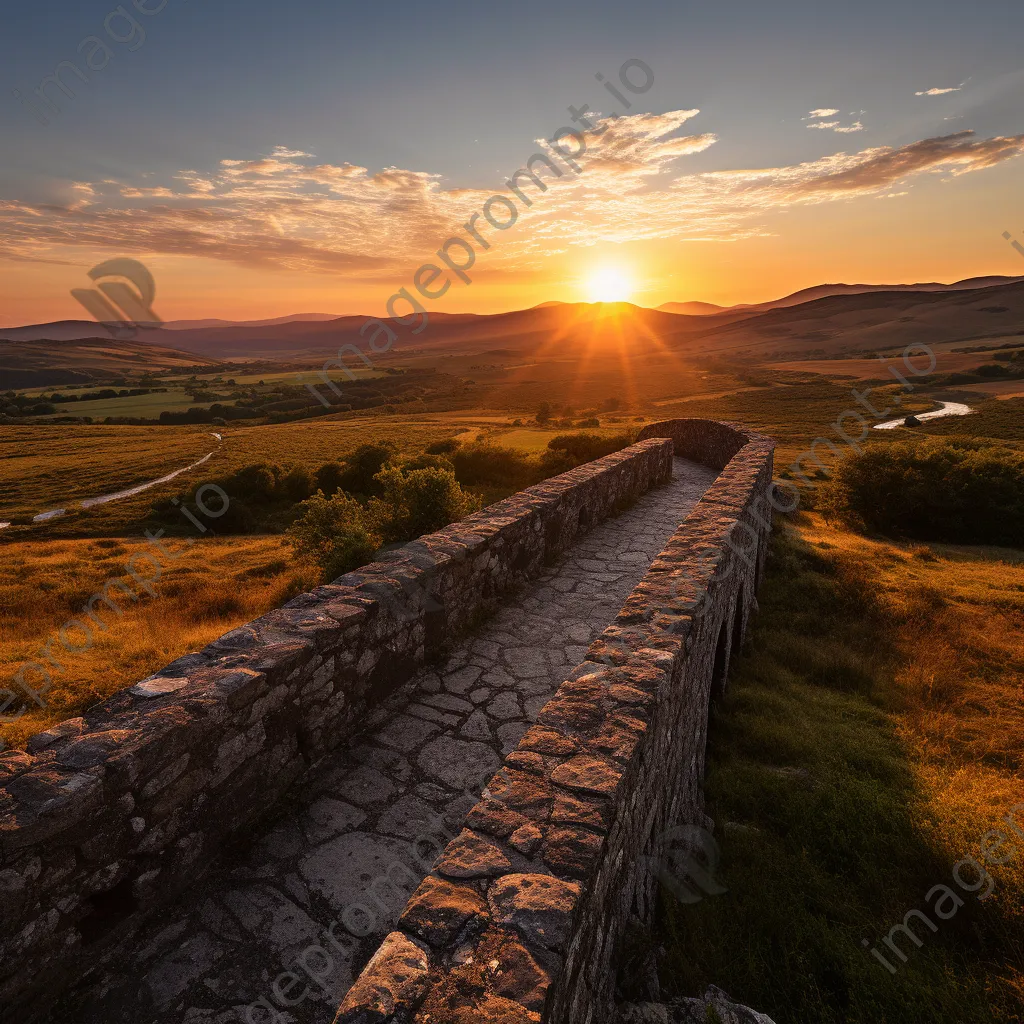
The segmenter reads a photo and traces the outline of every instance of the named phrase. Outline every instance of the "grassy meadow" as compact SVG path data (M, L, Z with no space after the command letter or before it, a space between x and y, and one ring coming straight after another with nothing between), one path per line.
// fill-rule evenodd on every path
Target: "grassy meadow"
M38 513L127 488L155 479L195 462L219 446L208 428L167 426L43 425L0 425L0 520L26 520Z
M876 947L935 884L949 884L952 867L1023 797L1024 553L1018 550L892 540L850 532L815 513L816 491L806 491L805 511L780 522L745 652L734 661L729 692L713 714L709 743L708 800L723 858L717 874L729 892L686 907L665 896L660 919L661 983L671 993L692 995L713 983L786 1024L1015 1021L1024 995L1024 854L992 871L996 887L983 903L962 891L963 907L890 975L860 943ZM199 536L173 512L155 597L124 574L132 556L153 551L143 538L155 506L207 479L225 479L252 463L293 464L313 472L369 443L389 443L408 459L452 438L464 446L499 445L524 453L537 466L552 437L581 430L607 438L668 417L703 417L739 421L776 438L778 475L857 402L850 390L872 384L875 407L890 405L900 389L863 358L777 366L680 357L654 344L632 359L568 357L552 345L526 357L410 356L404 364L417 373L435 366L448 383L427 399L282 423L207 425L0 424L0 520L15 523L0 532L0 673L9 681L25 661L40 661L49 643L56 662L45 706L0 725L0 741L15 746L318 582L318 569L298 559L281 532ZM1024 448L1024 401L1007 389L991 393L949 390L937 376L904 397L896 415L929 410L939 398L969 402L972 416L928 421L922 427L869 432L866 446L959 435ZM127 583L137 600L114 589L121 614L100 603L90 649L68 654L54 638L112 579ZM203 467L136 496L84 510L76 502L147 482L191 463L213 451ZM68 516L30 525L32 514L62 506ZM493 480L475 491L486 501L500 496L505 482ZM266 371L246 383L275 383Z
M143 538L71 539L6 543L0 563L0 679L10 680L24 662L46 662L40 654L52 638L50 652L62 668L49 667L53 687L44 695L45 705L0 728L0 739L14 747L47 726L77 714L184 653L198 649L240 623L257 616L318 582L312 569L294 562L290 546L282 536L235 537L167 540L164 555ZM94 604L95 619L83 615L83 606L111 580L125 585L108 591L120 613L101 602ZM84 619L91 630L91 644L78 626L66 632L71 648L89 648L69 654L57 639L60 628L71 619ZM153 597L126 570L127 562L140 553L155 556L160 566L138 559L134 564L140 577L152 578ZM33 672L26 678L34 685L39 677Z
M1019 1021L1024 989L1024 838L1007 864L990 867L994 888L983 902L952 882L953 867L962 857L978 856L980 839L993 828L1014 835L1001 819L1024 800L1024 706L1024 554L1020 550L895 543L867 538L829 525L812 513L778 529L745 652L732 667L728 693L713 715L709 737L708 802L722 856L716 877L729 891L686 906L664 893L660 925L662 985L682 996L718 983L735 998L789 1024L894 1021L916 1024ZM908 962L903 963L881 942L912 908L928 913L938 931L912 920L922 946L896 935ZM965 903L949 920L937 920L924 896L939 883L949 886ZM861 943L865 939L898 969L892 975ZM978 876L966 866L960 876L972 886Z
M446 414L377 415L225 429L221 445L204 428L64 425L44 427L1 426L11 456L3 462L13 486L8 508L13 514L70 505L69 501L138 484L190 463L211 447L216 454L200 468L143 493L43 523L11 527L0 535L0 638L0 678L11 679L24 662L38 661L49 640L60 664L43 708L36 708L13 723L0 724L0 740L14 746L49 725L77 714L110 694L320 582L316 568L298 559L284 534L217 535L216 520L204 537L180 514L167 527L166 545L180 557L161 557L161 575L152 597L124 573L133 555L156 552L144 539L154 502L193 486L197 480L221 477L254 462L295 463L313 471L367 443L390 443L404 456L419 455L429 446L453 437L465 444L484 442L511 447L532 457L546 450L549 441L566 430L553 424L513 427L509 415L481 410ZM67 620L81 618L85 603L112 579L126 584L137 600L115 587L112 594L123 615L100 602L94 607L104 626L93 629L92 643L82 652L67 655L56 637ZM621 416L587 432L607 437L622 432ZM485 484L480 491L495 500L510 488ZM82 631L71 631L70 645L84 645Z

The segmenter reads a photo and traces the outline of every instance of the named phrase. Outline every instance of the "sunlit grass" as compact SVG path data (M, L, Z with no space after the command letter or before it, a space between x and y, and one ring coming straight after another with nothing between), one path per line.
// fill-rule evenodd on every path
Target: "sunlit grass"
M1021 552L996 549L912 546L878 542L827 526L814 516L802 518L799 534L777 537L745 654L734 664L727 697L713 718L709 743L708 806L723 853L718 876L729 892L691 907L665 901L662 983L678 994L693 995L714 983L781 1022L845 1024L1017 1021L1023 990L1024 842L1018 842L1016 859L992 870L996 888L983 904L951 882L953 864L978 852L981 839L1023 796L1021 683L1024 668ZM910 909L930 909L924 895L937 884L952 885L966 904L934 934L921 925L924 945L915 949L893 977L860 944L877 945Z
M282 537L250 537L200 540L188 548L180 538L165 545L173 560L139 539L77 540L7 544L0 568L0 676L4 687L19 688L10 681L24 662L46 662L40 652L51 642L49 652L61 668L48 664L53 686L43 696L45 709L28 702L34 710L13 723L0 726L0 739L15 746L49 725L75 715L127 685L136 682L182 654L198 649L233 627L260 615L317 582L314 571L294 561L290 547ZM158 596L150 596L126 571L126 563L138 553L157 554L160 576L151 584ZM108 591L123 614L100 602L93 611L105 629L82 612L86 602L110 580L121 580L138 599L115 587ZM72 618L86 621L90 634L77 627L66 631L70 648L89 648L68 654L57 633ZM157 568L141 558L134 563L139 576L157 577ZM24 678L36 686L41 675L33 670ZM12 715L21 704L9 707L4 714Z

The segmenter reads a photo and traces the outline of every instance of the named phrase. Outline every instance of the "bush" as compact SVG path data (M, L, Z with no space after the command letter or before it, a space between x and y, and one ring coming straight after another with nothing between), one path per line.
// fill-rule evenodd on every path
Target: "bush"
M463 486L516 489L529 485L537 474L535 465L526 454L518 450L489 443L478 443L460 448L452 457L456 480Z
M397 452L397 448L392 442L378 443L367 443L359 446L345 458L343 474L341 480L341 488L350 493L368 496L380 496L381 486L376 477Z
M980 365L975 372L984 377L1002 377L1009 376L1010 372L1008 368L1002 366L996 363Z
M316 486L313 475L306 467L299 465L293 465L288 467L279 480L278 489L286 497L295 502L299 502L311 496Z
M277 488L277 481L282 473L281 466L269 463L249 464L236 472L224 486L229 494L252 500L265 501L273 499Z
M414 469L435 468L452 471L453 465L451 458L443 455L425 453L403 459L399 464L402 469L407 472Z
M609 437L584 432L582 433L557 435L548 442L548 450L565 452L578 464L597 459L628 446L633 443L631 437L621 434Z
M321 490L301 503L302 514L288 530L289 539L297 555L310 559L320 568L326 580L330 581L371 561L381 544L381 537L372 531L367 522L366 511L358 502L340 493L327 498Z
M369 521L386 542L401 542L434 532L479 508L479 500L462 490L452 471L434 467L406 471L396 466L387 466L378 474L377 480L382 490L382 497L372 499L368 506Z
M632 444L632 437L626 433L604 438L596 434L578 433L555 435L548 444L548 449L539 458L514 449L484 442L461 447L452 457L456 479L464 486L484 489L492 498L497 492L510 493Z
M843 459L836 468L833 480L822 489L818 506L826 515L856 528L903 538L956 543L1024 546L1024 453L961 437L877 445Z
M229 493L229 503L225 512L214 520L214 529L217 533L244 534L257 532L261 529L261 524L252 510L245 502L232 497Z
M425 450L427 454L438 455L451 455L461 447L460 441L453 437L435 443L428 446Z
M320 465L315 476L316 489L323 491L325 495L330 496L342 488L344 468L339 462L331 462Z

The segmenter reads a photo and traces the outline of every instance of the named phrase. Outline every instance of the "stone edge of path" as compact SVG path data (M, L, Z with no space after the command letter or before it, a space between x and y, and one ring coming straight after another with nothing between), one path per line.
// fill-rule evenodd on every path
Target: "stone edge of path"
M0 753L0 1020L43 1010L64 988L120 949L143 920L200 877L225 843L261 817L318 759L354 735L368 716L427 662L438 657L506 595L572 546L577 536L672 477L673 445L653 437L530 488L392 552L384 559L301 596L184 657L96 706L29 739L26 750Z
M773 509L773 441L734 424L676 419L647 427L646 436L671 436L676 455L723 470L629 596L617 618L591 646L486 787L459 834L445 849L340 1005L335 1024L455 1024L461 1022L586 1024L611 1018L617 946L630 928L650 922L658 887L654 871L668 828L681 823L704 826L703 778L709 701L724 688L731 650L741 642L763 569Z

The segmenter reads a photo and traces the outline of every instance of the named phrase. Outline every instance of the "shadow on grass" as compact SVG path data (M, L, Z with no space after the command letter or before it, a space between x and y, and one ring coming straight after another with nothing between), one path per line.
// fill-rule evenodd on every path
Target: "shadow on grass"
M1000 976L1021 969L1008 962L1010 950L1021 948L1002 912L953 883L953 864L979 849L936 849L924 797L916 786L908 754L899 741L886 702L892 696L891 672L899 656L896 629L872 585L870 566L822 546L810 546L787 526L778 531L745 653L734 663L728 693L713 713L709 735L707 798L722 856L717 876L729 893L684 906L663 891L657 939L665 948L659 971L662 987L672 995L696 995L713 983L783 1024L984 1022L1020 1020L1018 1003ZM913 908L926 913L938 930L912 919L920 948L903 933L895 936L906 962L881 943ZM950 919L940 920L924 897L936 885L948 885L964 903ZM878 947L896 969L893 975L869 953ZM977 877L968 867L961 876L971 885Z

